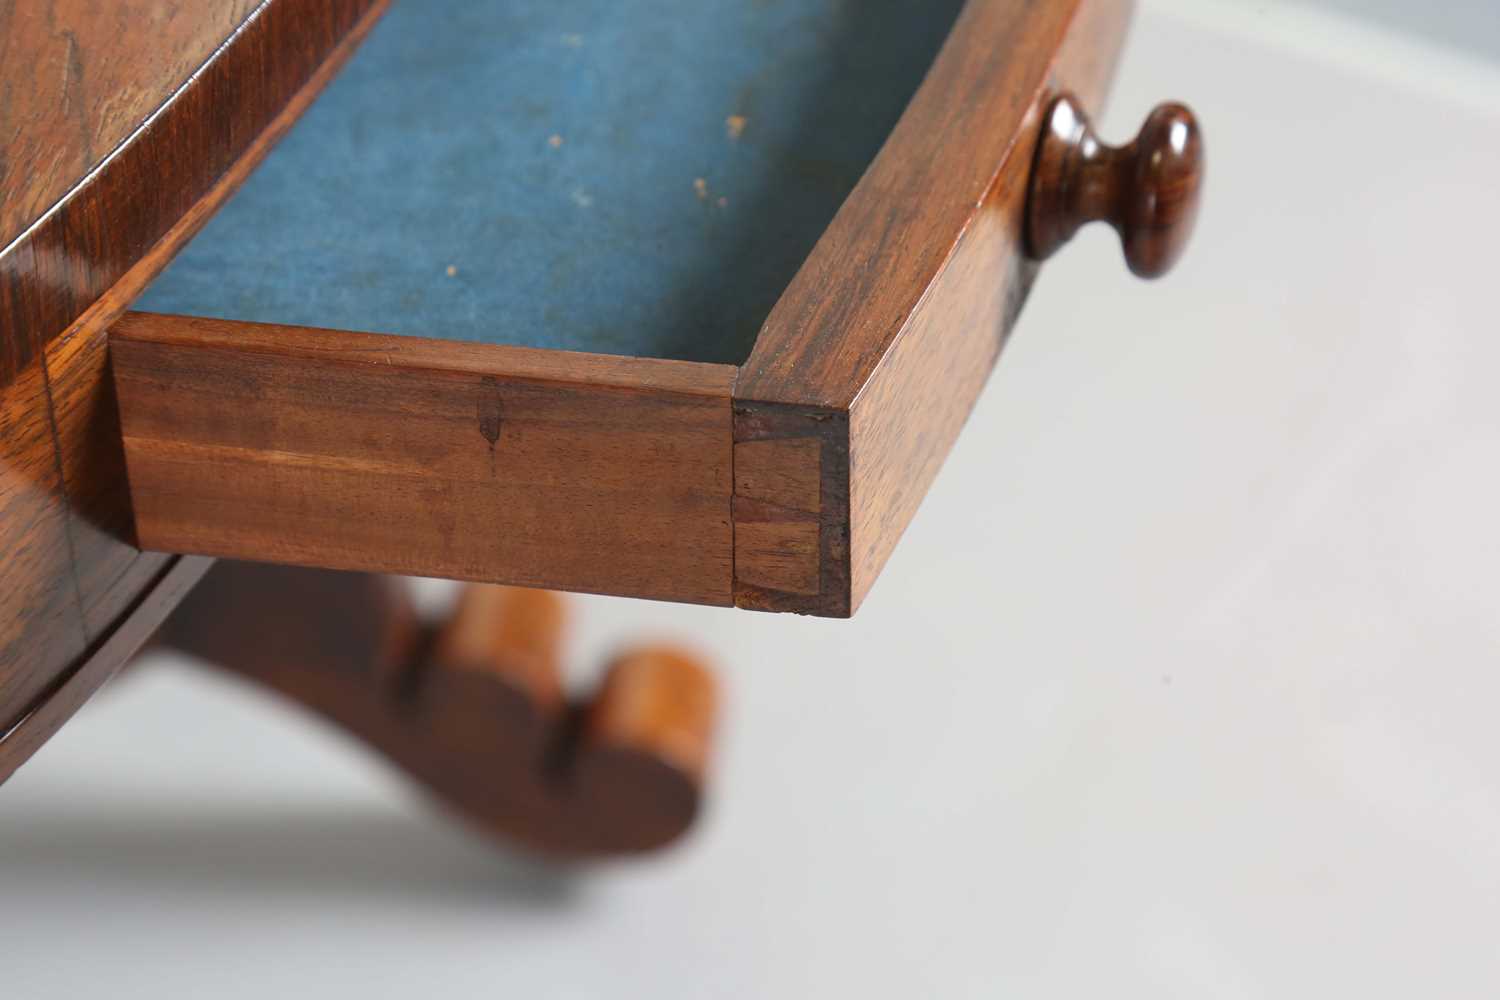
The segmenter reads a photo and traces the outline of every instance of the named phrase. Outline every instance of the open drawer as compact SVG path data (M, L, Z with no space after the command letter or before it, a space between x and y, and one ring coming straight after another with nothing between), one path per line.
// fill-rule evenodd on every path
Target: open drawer
M1091 217L1114 222L1140 270L1158 270L1180 249L1197 189L1198 136L1189 116L1173 110L1126 150L1098 148L1075 109L1101 104L1130 12L1123 0L867 0L621 4L614 0L417 4L396 3L338 79L109 335L138 542L148 549L838 616L857 609L919 504L985 381L1045 254Z

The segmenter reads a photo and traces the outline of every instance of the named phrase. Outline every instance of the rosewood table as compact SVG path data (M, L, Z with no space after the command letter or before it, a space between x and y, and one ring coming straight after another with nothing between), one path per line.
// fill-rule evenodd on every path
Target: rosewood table
M1102 103L1131 11L1129 0L787 0L755 2L232 0L0 3L0 782L148 640L175 646L274 688L357 734L482 828L563 854L633 851L666 843L692 823L713 727L713 682L691 655L657 646L622 653L590 699L570 701L557 678L565 590L848 618L871 589L980 393L1044 260L1090 220L1118 229L1129 268L1147 278L1165 273L1186 245L1203 177L1201 131L1186 107L1161 105L1128 146L1102 145L1087 119ZM472 580L448 622L421 622L387 573Z

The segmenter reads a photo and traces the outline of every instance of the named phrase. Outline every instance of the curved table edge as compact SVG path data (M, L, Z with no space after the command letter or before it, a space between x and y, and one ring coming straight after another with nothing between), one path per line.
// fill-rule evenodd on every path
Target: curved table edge
M157 110L57 205L0 253L0 313L29 339L34 353L0 376L0 391L33 366L41 369L47 406L25 418L49 423L51 450L44 461L57 470L55 503L66 520L68 547L35 567L36 586L73 591L86 643L81 653L34 641L23 655L43 660L28 671L50 678L39 692L0 707L0 783L33 753L135 652L213 561L197 557L152 556L148 563L136 547L107 359L107 328L252 171L343 65L386 8L390 0L341 0L325 5L295 0L265 0ZM195 142L197 156L183 152Z

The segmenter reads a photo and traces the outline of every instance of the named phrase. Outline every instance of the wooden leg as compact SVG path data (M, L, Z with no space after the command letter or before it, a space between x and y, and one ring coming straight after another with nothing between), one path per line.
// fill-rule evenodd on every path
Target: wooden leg
M381 576L220 561L164 625L159 641L278 690L354 733L395 762L425 788L482 828L552 854L597 855L647 850L670 842L691 825L699 806L715 704L713 677L693 659L669 648L646 648L619 656L590 702L570 705L561 688L558 655L565 617L562 598L553 592L473 585L467 587L451 620L434 630L419 622L401 580Z

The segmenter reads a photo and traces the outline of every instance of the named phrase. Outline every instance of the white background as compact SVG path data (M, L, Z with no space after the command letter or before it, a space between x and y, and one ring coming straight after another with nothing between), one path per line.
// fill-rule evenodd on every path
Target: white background
M1048 267L1013 342L947 465L858 619L844 624L594 598L576 599L580 666L641 635L689 636L719 662L729 694L711 812L686 844L648 861L562 871L492 850L433 813L359 749L268 699L185 663L158 660L107 690L0 792L0 995L8 997L862 997L1493 997L1500 993L1500 583L1500 323L1495 318L1500 200L1500 64L1299 7L1181 0L1149 4L1138 20L1104 132L1122 140L1161 98L1187 98L1205 121L1212 159L1205 215L1188 260L1163 284L1133 282L1108 231L1089 231Z
M1292 0L1297 3L1366 16L1394 28L1493 57L1500 54L1500 4L1492 0Z

